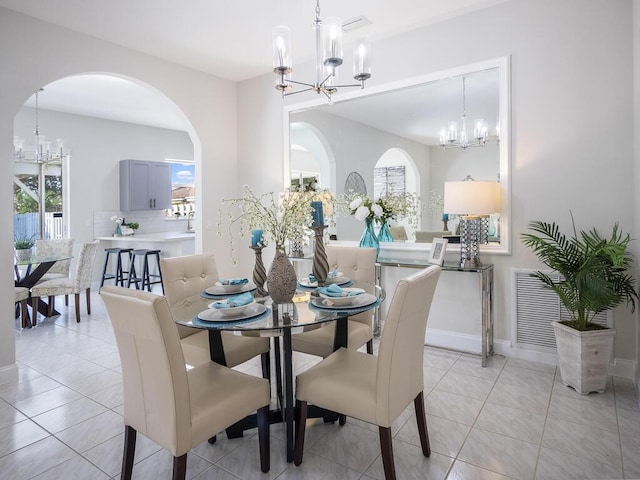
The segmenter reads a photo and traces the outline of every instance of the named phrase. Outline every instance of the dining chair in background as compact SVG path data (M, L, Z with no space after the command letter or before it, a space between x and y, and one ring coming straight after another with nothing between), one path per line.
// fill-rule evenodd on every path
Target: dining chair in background
M35 243L35 247L34 251L36 258L60 258L67 257L67 260L60 260L54 263L44 275L38 281L38 283L53 279L66 278L70 277L70 271L73 253L74 242L74 238L61 238L59 239L37 239ZM68 295L65 295L65 306L68 306Z
M338 270L351 280L367 282L373 285L375 281L375 265L378 251L374 248L364 248L353 246L326 245L326 251L330 270ZM324 358L330 355L334 349L335 321L313 330L297 334L292 336L292 350L300 352L320 356ZM348 317L348 349L358 349L366 344L368 354L373 352L373 310Z
M82 244L77 260L75 271L73 277L55 278L37 284L31 289L33 316L32 322L35 327L37 320L37 307L39 297L49 297L49 302L48 307L50 316L55 307L55 296L63 295L67 296L73 294L75 298L75 309L76 321L80 323L80 293L85 291L86 295L87 310L87 314L91 315L90 290L92 277L92 273L99 241L97 241Z
M269 425L268 414L270 398L270 388L268 380L238 372L210 361L187 369L178 331L166 297L147 292L115 286L105 286L100 290L114 330L122 367L124 398L124 417L125 435L121 479L128 480L132 477L137 432L141 433L173 454L173 479L185 479L188 451L229 426L257 410L261 472L268 472L270 467Z
M14 287L15 293L15 303L20 305L20 311L21 325L23 329L27 327L28 312L27 307L29 295L29 289L25 287L18 287Z
M341 348L296 378L296 437L294 463L299 466L302 462L308 403L373 424L378 425L385 476L387 480L395 480L391 427L392 423L407 407L413 399L423 455L429 458L430 452L424 402L423 367L424 337L430 308L441 270L440 266L430 266L399 281L389 308L377 356L367 354L350 349Z
M172 313L175 319L187 320L207 309L212 300L203 298L201 294L208 288L214 286L219 278L216 261L212 252L192 255L166 258L161 258L160 263L163 274L164 293L168 301ZM228 332L221 333L226 363L227 367L233 367L261 355L263 378L270 378L270 342L268 338L235 335ZM208 331L177 325L185 358L188 364L195 365L211 362Z

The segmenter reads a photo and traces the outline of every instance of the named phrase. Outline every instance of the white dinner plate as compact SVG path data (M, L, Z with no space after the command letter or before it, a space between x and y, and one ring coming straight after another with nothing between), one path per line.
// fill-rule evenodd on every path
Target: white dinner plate
M211 308L202 312L197 315L200 320L214 322L224 322L244 320L258 316L265 312L267 308L264 304L254 303L248 306L241 315L235 316L224 316L220 310Z
M221 285L215 285L206 289L205 292L210 295L219 296L229 296L238 294L252 291L257 288L255 284L250 282L241 286L243 287L236 291L230 292Z
M346 284L352 281L348 277L342 276L332 277L327 279L326 284L327 285L333 284L337 284L338 286ZM301 278L298 283L303 287L310 288L314 288L318 287L317 282L309 282L309 278Z
M331 301L335 306L343 306L352 305L353 301L359 296L366 293L364 289L358 288L343 288L341 292L345 295L339 296L335 296L324 293L319 290L318 292L321 298L327 299ZM347 294L352 293L352 296Z
M355 309L373 304L377 301L377 296L367 293L365 293L355 296L353 302L347 305L335 305L331 300L327 298L315 297L311 299L312 305L320 309L332 311L335 310Z

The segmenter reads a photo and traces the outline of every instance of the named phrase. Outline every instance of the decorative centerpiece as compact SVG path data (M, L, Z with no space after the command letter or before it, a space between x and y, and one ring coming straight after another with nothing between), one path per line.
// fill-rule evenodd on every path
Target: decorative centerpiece
M279 195L277 201L274 192L257 195L245 184L243 197L232 199L223 199L222 203L229 207L227 212L228 230L231 240L231 254L233 261L237 264L234 253L232 226L236 224L240 225L240 236L244 237L249 231L260 229L275 245L275 257L267 275L268 292L275 303L287 303L291 301L296 291L297 281L296 273L285 252L285 242L292 238L301 238L306 235L312 222L312 205L313 193L305 192L292 192L288 190ZM221 227L223 214L220 210L220 220L218 224L218 233L222 236ZM266 246L266 242L263 236L259 246L256 242L255 247Z
M341 209L354 216L357 220L365 222L365 229L360 240L360 247L371 247L379 249L379 243L393 241L389 228L388 221L406 217L415 228L417 221L417 198L412 194L391 194L380 198L374 202L365 195L353 191L342 195L339 205ZM377 235L374 230L374 222L380 223L380 229Z
M27 261L31 258L32 254L32 248L36 242L31 238L21 237L15 239L14 243L15 255L16 261Z
M113 234L114 237L118 237L122 236L122 231L121 227L123 223L123 218L116 215L115 215L111 217L111 221L115 222L116 223L116 227Z

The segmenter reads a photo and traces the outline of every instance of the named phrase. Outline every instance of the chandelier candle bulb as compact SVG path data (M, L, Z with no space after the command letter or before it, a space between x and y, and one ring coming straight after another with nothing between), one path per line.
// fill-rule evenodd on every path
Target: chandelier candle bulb
M324 225L323 210L323 206L322 201L311 201L313 223L312 226L314 228L319 227Z

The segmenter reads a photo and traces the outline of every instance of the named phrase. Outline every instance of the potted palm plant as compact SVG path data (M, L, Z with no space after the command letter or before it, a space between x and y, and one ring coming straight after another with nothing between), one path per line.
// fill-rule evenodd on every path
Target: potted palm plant
M594 391L603 392L606 384L608 363L613 349L613 342L616 331L591 322L594 315L617 306L625 302L634 310L638 296L634 278L627 272L632 260L627 248L631 239L630 235L621 233L617 223L613 226L610 238L603 238L596 229L577 232L572 214L573 236L566 237L555 222L532 221L528 228L535 233L522 234L524 244L531 248L541 262L559 274L559 279L555 280L543 272L538 271L532 275L557 294L571 316L571 321L553 322L563 384L573 387L578 393L587 394Z

